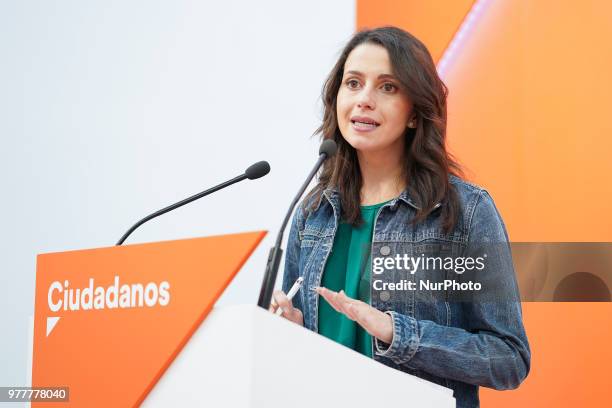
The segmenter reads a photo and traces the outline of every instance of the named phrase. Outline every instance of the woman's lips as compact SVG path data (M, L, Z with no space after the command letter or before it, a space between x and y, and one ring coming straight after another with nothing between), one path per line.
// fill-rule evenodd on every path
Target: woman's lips
M352 129L358 132L370 132L376 129L379 125L373 124L368 124L360 122L355 121L351 121L351 123Z

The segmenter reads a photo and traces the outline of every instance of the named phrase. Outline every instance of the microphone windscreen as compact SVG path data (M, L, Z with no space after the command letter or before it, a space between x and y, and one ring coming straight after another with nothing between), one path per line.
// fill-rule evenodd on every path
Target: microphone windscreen
M330 139L326 139L321 143L319 151L319 155L323 154L327 154L327 158L334 156L337 150L337 146L335 142L334 141Z
M246 169L245 174L247 178L253 180L262 177L266 175L270 172L270 164L266 161L261 161L252 165Z

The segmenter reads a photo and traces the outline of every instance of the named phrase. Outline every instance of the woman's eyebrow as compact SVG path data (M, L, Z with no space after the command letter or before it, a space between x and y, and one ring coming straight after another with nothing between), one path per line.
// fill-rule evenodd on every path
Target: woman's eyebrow
M359 76L363 77L364 75L362 72L353 70L352 70L345 72L345 75L352 75ZM390 74L380 74L378 77L378 79L385 79L385 78L397 80L398 79L394 76Z
M387 79L385 78L397 80L397 78L391 74L382 74L380 75L379 75L378 79Z

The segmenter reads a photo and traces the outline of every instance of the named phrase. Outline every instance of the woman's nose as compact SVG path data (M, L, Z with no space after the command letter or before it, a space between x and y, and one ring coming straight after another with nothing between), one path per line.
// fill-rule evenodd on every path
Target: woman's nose
M365 88L359 93L358 97L357 104L359 108L365 108L374 109L375 107L375 101L371 91L369 89Z

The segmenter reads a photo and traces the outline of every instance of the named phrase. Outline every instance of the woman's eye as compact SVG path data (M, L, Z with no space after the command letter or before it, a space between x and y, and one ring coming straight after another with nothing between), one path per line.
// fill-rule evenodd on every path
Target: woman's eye
M386 83L384 84L383 85L383 89L388 92L392 92L396 90L397 88L398 87L391 83Z
M359 85L358 81L354 79L351 79L347 81L346 82L347 87L353 89L359 86Z

